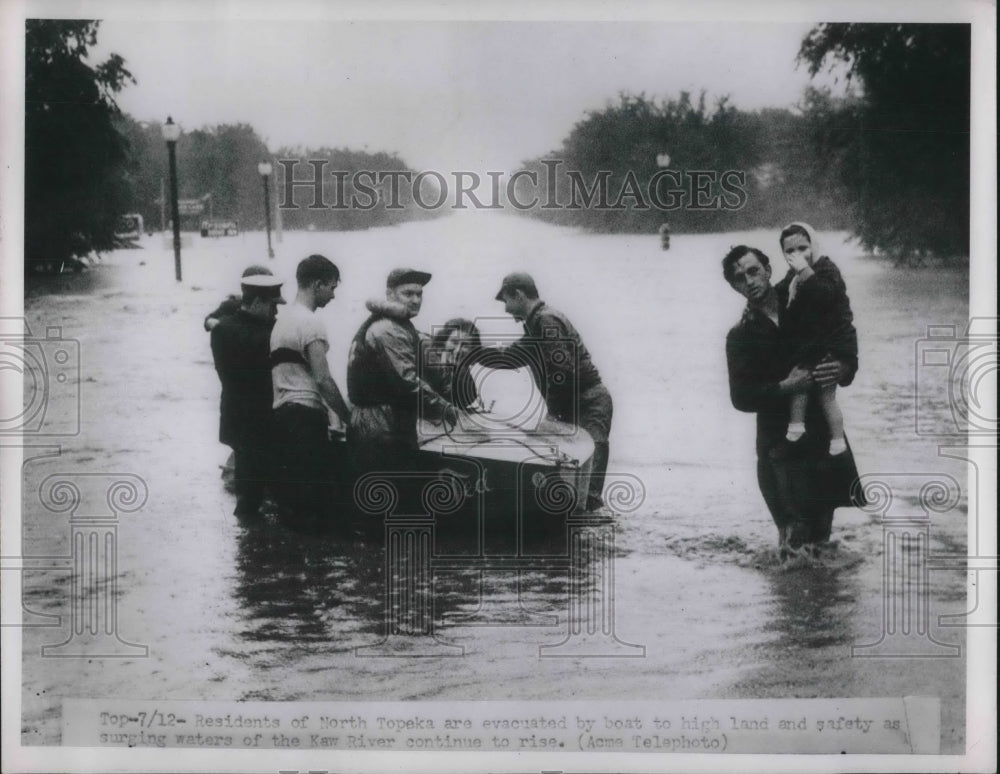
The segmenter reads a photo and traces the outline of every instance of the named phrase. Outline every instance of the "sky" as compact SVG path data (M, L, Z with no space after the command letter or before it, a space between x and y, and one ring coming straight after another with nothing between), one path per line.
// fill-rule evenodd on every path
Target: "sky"
M341 147L398 153L412 169L506 171L556 148L587 111L602 109L622 91L659 98L676 98L682 90L707 92L709 101L726 94L738 108L793 107L810 81L806 66L796 66L795 54L811 23L684 23L625 21L490 22L418 21L237 20L231 17L213 21L106 19L100 28L96 59L113 52L122 55L137 81L118 96L119 105L136 119L162 121L170 114L186 131L212 124L249 122L274 151L280 146Z

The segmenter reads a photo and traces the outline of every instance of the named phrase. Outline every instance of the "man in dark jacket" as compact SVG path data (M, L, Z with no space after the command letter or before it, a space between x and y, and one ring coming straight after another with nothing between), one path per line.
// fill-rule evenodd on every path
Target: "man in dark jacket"
M603 490L609 457L609 438L613 409L612 399L578 332L565 315L545 304L540 298L533 277L519 271L505 276L495 300L504 302L505 312L524 324L525 336L506 351L515 356L520 350L529 364L537 387L544 398L549 415L558 420L579 426L592 436L595 446L586 509L595 510L603 505Z
M235 314L242 305L242 296L230 295L220 303L217 308L206 316L203 323L205 331L209 332L224 318ZM259 275L272 275L272 271L266 266L255 264L246 268L242 274L242 278L246 278Z
M271 414L272 392L269 342L278 304L286 303L281 296L281 281L271 275L244 276L241 284L242 296L240 308L233 314L224 317L211 329L211 344L214 362L222 385L219 440L233 448L235 462L236 516L247 519L258 518L268 472L271 443Z
M830 540L834 507L861 504L859 496L852 499L852 485L858 474L850 451L833 459L827 453L829 434L816 401L811 401L806 418L807 431L802 440L790 446L785 439L789 413L789 396L826 384L850 385L857 369L857 349L851 357L825 360L810 370L797 365L788 371L783 359L779 329L786 306L780 297L787 292L787 281L775 288L770 283L771 269L768 257L759 250L741 245L733 248L723 260L723 274L731 286L748 300L741 321L728 332L726 346L731 399L736 410L757 413L756 445L758 484L778 530L780 546L792 548Z
M411 320L421 309L424 287L431 279L430 273L399 267L388 274L385 300L369 301L367 307L371 314L359 329L352 342L347 367L348 396L353 406L348 436L357 466L363 472L379 469L389 471L409 471L415 468L418 449L417 422L420 415L434 421L444 420L451 426L458 420L455 406L439 394L420 376L419 361L422 342Z

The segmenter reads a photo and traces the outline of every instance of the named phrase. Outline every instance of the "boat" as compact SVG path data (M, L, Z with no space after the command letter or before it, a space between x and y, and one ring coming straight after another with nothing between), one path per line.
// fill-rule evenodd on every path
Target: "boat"
M450 428L422 419L418 423L419 450L416 470L397 478L391 473L369 474L398 486L410 478L422 491L420 513L387 512L387 522L417 518L434 524L434 554L439 555L515 558L568 555L568 518L581 515L587 499L594 447L592 437L582 428L546 417L529 427L520 426L485 412L460 412L458 424ZM330 432L337 452L339 482L353 477L343 432ZM233 458L232 454L222 467L222 477L228 491L233 491ZM356 499L350 505L364 521L379 509L360 506ZM345 487L344 496L357 498L359 492Z
M485 556L524 556L528 553L565 556L567 551L567 519L581 513L586 504L594 447L592 437L581 428L546 417L528 429L484 413L461 413L455 427L449 428L423 420L418 424L421 469L436 471L438 481L449 486L456 495L434 514L437 535L435 541L437 554L473 552Z

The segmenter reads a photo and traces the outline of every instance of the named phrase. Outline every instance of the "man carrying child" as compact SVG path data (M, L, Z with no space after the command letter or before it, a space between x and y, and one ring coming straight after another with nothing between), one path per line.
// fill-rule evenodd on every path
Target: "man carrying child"
M723 273L730 286L748 300L740 322L728 332L726 347L731 400L737 410L755 413L757 421L756 449L758 485L779 532L779 545L783 555L830 540L834 508L861 504L859 495L852 491L857 472L849 447L841 454L830 457L831 432L818 400L806 400L805 433L795 444L787 441L792 396L809 394L812 389L850 385L857 368L857 348L840 358L826 357L811 368L796 364L789 369L781 329L788 306L770 281L771 267L767 255L755 248L742 245L732 248L722 261Z

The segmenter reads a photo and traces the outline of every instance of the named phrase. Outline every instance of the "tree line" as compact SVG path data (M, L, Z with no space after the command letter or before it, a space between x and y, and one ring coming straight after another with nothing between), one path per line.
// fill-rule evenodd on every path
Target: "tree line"
M603 110L586 113L551 154L527 161L513 191L516 202L538 200L532 207L514 207L533 217L603 232L654 232L665 220L675 232L732 230L778 226L791 219L807 219L820 228L851 228L867 249L910 264L928 259L967 260L969 249L969 164L971 32L968 24L820 24L802 42L798 59L814 75L835 65L845 66L852 89L844 99L810 87L797 108L741 111L722 98L708 105L704 94L659 100L625 93ZM159 124L138 122L120 111L114 96L135 80L118 54L96 65L88 64L88 49L96 44L99 21L32 19L26 24L25 263L56 261L114 248L118 216L133 211L158 228L168 158ZM262 182L256 166L263 158L325 159L332 171L411 171L397 155L340 148L280 148L272 153L250 125L208 126L183 133L177 147L180 198L206 200L214 216L238 220L243 228L260 228L264 221ZM286 228L352 229L382 226L438 214L415 205L404 185L399 207L310 207L282 210ZM280 184L282 170L275 166L273 181Z
M263 181L257 164L266 159L273 165L269 181L273 225L276 207L292 202L283 187L284 167L277 162L282 159L301 161L294 167L297 179L310 179L313 170L308 161L326 161L324 171L336 170L351 173L362 170L408 170L405 162L396 155L380 152L371 153L343 148L296 148L282 147L273 152L249 124L241 124L204 127L182 133L176 147L179 198L202 200L204 213L194 217L181 216L183 228L194 228L201 219L210 216L238 221L242 229L263 229L265 225ZM137 122L126 114L117 116L116 125L125 141L131 211L142 215L147 227L159 229L163 218L162 195L169 184L167 154L162 134L162 125L155 122ZM415 206L404 186L400 191L399 202L401 209L312 207L312 195L307 186L299 186L295 192L295 208L283 207L281 214L283 227L291 229L348 230L385 226L420 217L427 217L427 213ZM336 203L334 183L326 179L323 199L328 205ZM354 196L348 174L343 193ZM165 217L169 219L169 205Z
M657 101L625 93L603 110L590 112L574 126L557 150L525 163L532 171L552 173L551 158L563 162L557 175L544 175L542 203L559 201L549 190L580 192L579 177L591 182L590 194L601 173L610 197L602 206L537 206L525 213L552 222L604 232L654 231L666 221L673 231L697 232L780 226L794 219L808 220L820 228L850 228L866 249L907 265L931 260L967 261L969 253L971 27L967 24L829 24L815 26L801 44L798 60L813 76L837 65L845 66L849 88L846 97L834 98L828 89L807 88L796 110L770 109L752 112L737 111L724 97L708 108L703 93L696 103L687 92L674 99ZM648 182L658 173L657 157L669 156L670 176L662 175L659 201L637 195L629 177ZM725 197L724 173L735 169L744 172L741 197Z
M811 150L818 129L807 112L773 109L751 112L739 111L723 97L709 107L703 92L695 102L687 91L677 98L657 101L642 95L620 94L617 103L593 112L575 125L559 149L524 163L539 178L539 205L523 212L550 222L605 232L654 232L666 221L673 232L725 231L780 225L789 220L791 213L821 228L848 228L850 223L846 188L829 174ZM807 101L820 100L818 92L809 92Z

